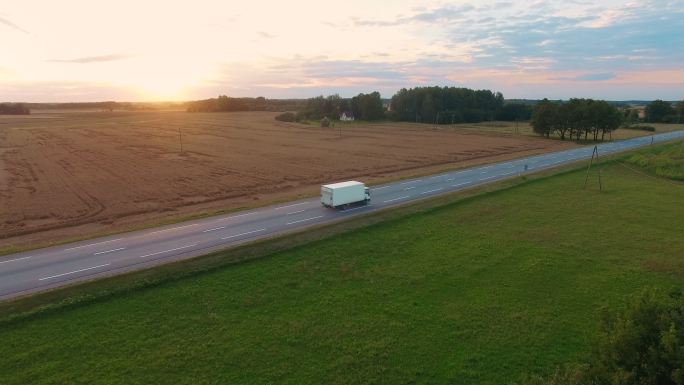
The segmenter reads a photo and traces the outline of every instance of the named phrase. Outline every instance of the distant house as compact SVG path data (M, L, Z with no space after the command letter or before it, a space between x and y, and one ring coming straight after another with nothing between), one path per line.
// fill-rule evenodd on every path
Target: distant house
M346 111L347 112L342 112L339 119L341 121L354 121L355 119L353 113Z

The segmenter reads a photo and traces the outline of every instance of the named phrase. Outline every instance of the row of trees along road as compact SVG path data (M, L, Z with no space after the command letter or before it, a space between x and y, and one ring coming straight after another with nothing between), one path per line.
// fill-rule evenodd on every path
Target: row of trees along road
M532 114L531 125L536 133L548 137L553 133L558 134L561 139L569 138L579 140L584 137L585 141L591 133L593 140L598 140L599 133L601 140L604 140L605 134L610 133L621 126L623 118L622 113L614 106L602 100L584 99L572 99L564 103L554 103L545 98L535 106Z

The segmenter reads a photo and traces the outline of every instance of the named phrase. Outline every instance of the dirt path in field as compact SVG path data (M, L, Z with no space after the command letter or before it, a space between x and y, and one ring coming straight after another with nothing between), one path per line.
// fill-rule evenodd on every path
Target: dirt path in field
M274 113L191 114L183 112L36 113L29 117L0 117L0 249L12 246L22 247L86 235L129 229L193 214L233 209L316 193L321 183L358 178L369 183L410 175L496 161L568 148L573 144L527 137L400 123L342 125L330 128L274 121ZM182 135L184 153L180 153L179 128Z

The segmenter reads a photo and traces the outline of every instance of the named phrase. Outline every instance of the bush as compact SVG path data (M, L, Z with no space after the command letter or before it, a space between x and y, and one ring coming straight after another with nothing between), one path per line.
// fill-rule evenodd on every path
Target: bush
M625 310L605 314L602 321L597 352L590 374L595 383L605 384L664 385L684 385L684 298L679 290L668 295L654 290L647 290L632 299Z
M276 120L286 122L295 122L297 121L297 117L294 113L290 112L287 112L280 114L275 117Z
M605 312L601 323L598 344L590 363L559 368L549 377L531 376L521 383L528 385L684 385L684 297L680 291L674 291L668 295L656 290L647 290L631 298L625 310Z

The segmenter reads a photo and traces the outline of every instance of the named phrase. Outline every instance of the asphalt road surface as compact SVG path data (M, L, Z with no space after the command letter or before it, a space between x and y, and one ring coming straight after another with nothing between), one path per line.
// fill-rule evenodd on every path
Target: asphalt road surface
M300 230L315 225L332 222L421 199L563 165L591 157L593 146L580 148L429 176L373 187L371 205L342 210L323 208L318 197L236 213L180 223L168 226L116 235L0 257L0 299L6 299L98 277L107 276L201 255L258 239ZM684 138L684 130L598 145L601 156L678 138Z

